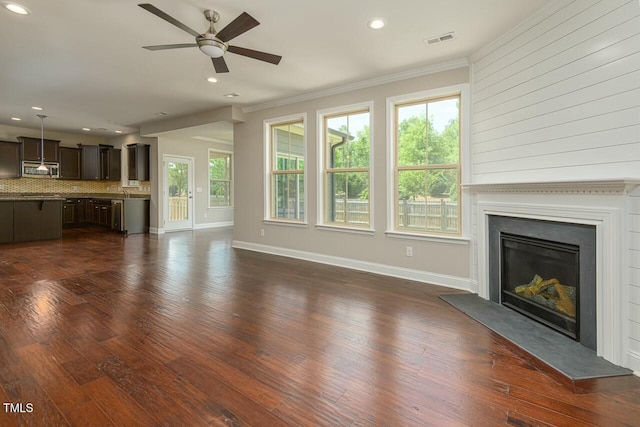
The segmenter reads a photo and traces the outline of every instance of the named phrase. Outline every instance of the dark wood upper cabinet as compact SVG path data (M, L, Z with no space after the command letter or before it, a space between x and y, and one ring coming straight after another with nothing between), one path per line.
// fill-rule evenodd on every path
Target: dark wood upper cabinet
M112 146L106 146L102 145L100 148L101 180L119 181L121 178L121 150L113 148Z
M148 181L150 179L149 160L150 146L142 144L127 145L128 155L128 180Z
M100 171L100 155L99 146L95 145L80 145L81 155L81 176L83 180L101 180Z
M30 161L41 162L41 145L43 145L44 151L44 162L59 162L59 141L46 139L42 140L38 138L36 138L21 136L17 138L22 143L22 161Z
M60 151L59 155L60 161L59 177L62 179L68 179L79 180L81 177L81 150L76 148L66 147L60 147Z
M16 142L10 142L0 141L0 178L17 178L21 176L20 159L20 150L21 144Z

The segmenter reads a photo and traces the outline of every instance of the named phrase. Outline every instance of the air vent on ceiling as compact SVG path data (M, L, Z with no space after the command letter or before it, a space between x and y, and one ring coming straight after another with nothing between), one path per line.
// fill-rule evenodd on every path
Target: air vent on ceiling
M430 45L444 41L450 40L454 38L456 33L452 32L448 32L450 33L447 33L432 37L425 39L424 42L429 45Z

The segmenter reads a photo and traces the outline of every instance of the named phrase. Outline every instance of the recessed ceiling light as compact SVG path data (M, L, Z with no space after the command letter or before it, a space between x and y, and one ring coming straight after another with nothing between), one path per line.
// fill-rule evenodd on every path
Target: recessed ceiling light
M169 114L166 112L159 112L154 114L157 116L165 116Z
M368 24L369 28L376 30L383 28L385 25L385 24L384 20L380 19L372 19Z
M16 121L21 121L21 118L15 117L11 117L11 120Z
M41 107L34 106L30 108L34 109L33 110L41 111L43 108Z
M87 127L81 129L84 131L91 131L91 129L89 128L85 128Z
M224 96L228 98L232 98L240 96L239 94L234 92L234 93L225 94Z
M120 134L123 132L120 130L116 130L115 133Z
M207 81L211 83L216 83L219 81L214 77L210 77L206 79L208 80Z
M12 12L21 15L27 15L31 13L28 9L21 5L16 3L8 2L1 2L2 6Z

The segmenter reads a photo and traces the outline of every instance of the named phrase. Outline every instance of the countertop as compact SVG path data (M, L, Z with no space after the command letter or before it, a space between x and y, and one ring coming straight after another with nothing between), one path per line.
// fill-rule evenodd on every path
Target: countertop
M60 193L52 194L30 193L0 193L0 201L16 201L37 200L35 201L58 200L63 201L67 199L85 199L108 200L126 200L130 199L143 200L150 200L150 195L144 194L103 193L94 194L80 193Z
M60 201L64 201L66 197L56 194L26 194L12 193L8 194L6 193L4 194L0 194L0 201L27 201L31 200L36 201L45 201L49 200Z

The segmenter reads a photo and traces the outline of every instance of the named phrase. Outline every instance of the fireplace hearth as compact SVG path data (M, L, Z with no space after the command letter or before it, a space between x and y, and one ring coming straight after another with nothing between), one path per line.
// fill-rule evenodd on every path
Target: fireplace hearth
M590 225L489 215L489 249L490 299L550 327L550 333L561 332L589 348L596 350L596 315L595 248L596 240L595 227Z

